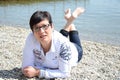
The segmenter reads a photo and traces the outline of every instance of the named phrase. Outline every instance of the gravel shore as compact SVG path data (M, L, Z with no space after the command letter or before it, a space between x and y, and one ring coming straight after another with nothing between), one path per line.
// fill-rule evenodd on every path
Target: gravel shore
M55 79L58 80L120 80L120 45L119 47L115 46L93 42L87 41L85 41L81 40L84 52L83 58L82 58L81 62L77 66L73 68L71 73L71 77L66 79ZM30 31L30 30L22 28L8 27L3 26L5 27L0 27L0 80L40 80L37 78L33 78L29 79L23 76L21 72L21 69L22 51L24 44L25 40L27 36Z

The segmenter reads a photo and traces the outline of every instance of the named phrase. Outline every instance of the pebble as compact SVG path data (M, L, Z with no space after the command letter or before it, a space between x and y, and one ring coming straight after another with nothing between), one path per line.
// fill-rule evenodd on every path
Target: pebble
M115 46L99 43L89 41L85 41L81 40L81 41L83 48L84 51L82 60L80 61L76 67L72 68L71 75L71 77L64 79L62 79L58 78L54 80L120 80L120 46ZM25 43L25 40L30 31L29 29L21 28L18 27L0 26L0 80L40 80L37 78L26 78L26 77L22 75L21 69L22 59L22 50Z

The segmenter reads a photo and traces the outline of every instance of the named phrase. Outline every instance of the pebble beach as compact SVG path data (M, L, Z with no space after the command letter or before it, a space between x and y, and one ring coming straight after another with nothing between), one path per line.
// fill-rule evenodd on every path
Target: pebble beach
M79 62L77 66L72 68L71 75L71 77L64 79L54 79L57 80L120 80L120 46L114 46L106 44L99 43L88 41L81 40L81 43L83 47L83 57L81 61ZM25 43L25 40L30 31L31 30L23 28L17 27L12 27L0 26L0 80L42 80L35 77L33 78L26 78L26 77L22 75L21 69L22 59L22 50Z

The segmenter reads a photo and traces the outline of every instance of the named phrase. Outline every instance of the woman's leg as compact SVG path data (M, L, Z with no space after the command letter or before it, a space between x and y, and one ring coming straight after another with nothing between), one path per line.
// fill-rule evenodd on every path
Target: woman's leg
M60 33L64 35L66 37L68 37L69 33L69 29L70 29L69 25L68 25L70 17L71 17L71 10L69 9L68 8L65 12L65 16L64 16L67 21L67 22L63 29L60 30Z
M64 16L67 22L65 26L64 25L64 29L63 29L59 32L61 33L65 36L68 37L70 29L70 27L72 23L80 14L84 12L84 9L82 8L78 8L80 7L76 8L74 12L71 14L71 10L69 9L68 8L65 12L65 16Z
M78 51L78 63L81 59L83 54L83 50L81 44L81 43L78 32L73 24L72 23L71 28L69 32L69 35L70 41L74 43Z
M78 45L79 47L81 45L79 35L77 30L76 29L75 25L73 24L71 24L69 34L70 41Z
M76 29L75 25L71 23L75 20L73 19L76 19L82 12L83 14L84 10L83 8L78 8L72 13L74 14L71 14L71 10L69 8L65 13L65 18L67 21L66 25L65 25L64 29L63 29L60 31L63 35L67 37L69 34L70 41L74 43L77 49L79 54L78 55L78 62L81 60L83 51L82 48L80 40L78 33L78 31Z

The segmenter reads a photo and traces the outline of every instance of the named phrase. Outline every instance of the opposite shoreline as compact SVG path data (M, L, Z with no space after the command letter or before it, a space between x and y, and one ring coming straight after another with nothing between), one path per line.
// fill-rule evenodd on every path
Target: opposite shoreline
M84 50L83 57L80 63L77 64L79 65L73 68L71 73L71 77L64 80L74 80L74 79L79 80L119 80L120 78L120 47L108 45L107 44L103 44L89 41L85 41L81 40L82 45ZM38 78L33 78L29 79L24 77L21 72L20 67L21 69L22 51L23 47L25 42L25 40L30 31L31 30L23 28L17 27L8 27L2 26L4 27L0 27L0 63L0 80L35 80ZM55 79L58 80L62 80L64 79Z

